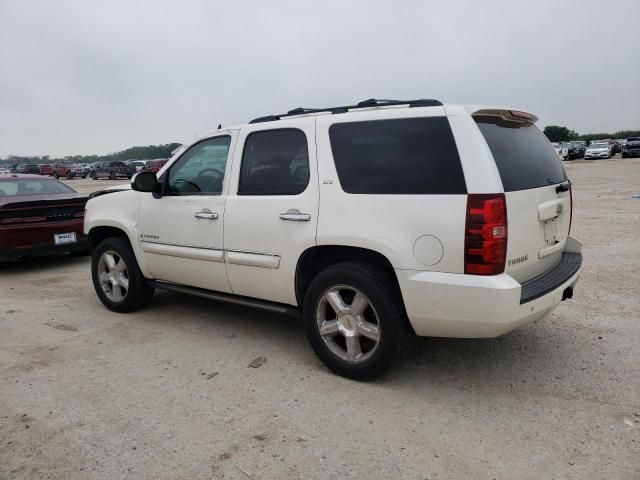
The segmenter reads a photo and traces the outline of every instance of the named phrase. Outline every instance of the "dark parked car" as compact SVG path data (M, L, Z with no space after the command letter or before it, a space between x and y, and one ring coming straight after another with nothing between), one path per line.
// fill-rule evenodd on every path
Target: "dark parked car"
M579 158L579 148L574 144L570 142L569 143L565 143L561 145L566 148L567 148L568 155L567 159L569 160L573 160L574 159Z
M576 155L572 158L583 158L587 147L587 143L584 141L571 141L570 144L574 149L574 155Z
M88 247L87 238L83 231L84 211L87 198L58 180L37 175L10 174L0 176L0 261L15 260L54 253L77 252L85 252Z
M15 170L16 173L25 174L38 174L40 173L40 169L38 165L36 164L18 164Z
M131 178L136 173L136 169L134 165L127 165L123 162L119 161L106 161L104 162L98 162L95 166L91 173L91 176L94 180L100 178L109 178L113 180L120 178Z
M640 137L632 137L627 139L623 145L622 150L622 157L633 157L640 156Z
M39 167L39 174L42 175L47 175L51 176L53 173L53 165L51 164L40 164Z

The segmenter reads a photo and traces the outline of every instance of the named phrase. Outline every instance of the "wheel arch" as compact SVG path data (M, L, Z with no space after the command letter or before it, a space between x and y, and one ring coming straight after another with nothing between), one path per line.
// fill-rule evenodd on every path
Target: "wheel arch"
M349 246L336 244L334 245L319 245L311 247L305 250L300 256L297 263L295 273L295 293L297 304L301 306L306 292L314 277L323 270L332 265L346 261L360 261L376 265L390 273L395 282L397 288L399 289L399 285L397 279L392 263L387 257L378 251L362 247Z
M106 225L93 226L88 233L89 248L93 252L100 242L107 238L114 237L121 237L127 240L130 246L133 247L130 239L124 229L116 226Z

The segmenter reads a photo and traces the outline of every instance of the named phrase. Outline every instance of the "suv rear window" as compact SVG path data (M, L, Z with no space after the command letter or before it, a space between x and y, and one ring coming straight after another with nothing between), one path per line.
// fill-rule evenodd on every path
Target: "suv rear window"
M455 142L446 116L420 118L397 119L333 124L329 130L330 142L339 179L343 190L352 194L466 194L466 185Z
M473 116L491 151L500 174L505 191L515 191L541 187L562 182L567 179L562 163L554 149L542 132L533 124L526 122L509 121L497 116Z

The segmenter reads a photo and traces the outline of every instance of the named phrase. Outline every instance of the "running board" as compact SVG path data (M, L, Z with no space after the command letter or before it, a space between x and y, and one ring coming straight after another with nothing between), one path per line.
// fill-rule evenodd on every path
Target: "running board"
M146 281L153 288L177 292L201 297L216 301L246 306L252 307L300 318L301 316L301 310L295 307L279 303L230 294L212 291L200 288L181 285L166 282L151 280Z

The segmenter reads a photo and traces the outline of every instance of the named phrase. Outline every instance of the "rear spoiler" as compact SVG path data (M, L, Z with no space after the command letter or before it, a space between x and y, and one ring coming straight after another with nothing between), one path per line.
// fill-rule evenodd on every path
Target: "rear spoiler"
M524 121L532 123L536 123L538 121L538 117L528 112L522 110L503 108L480 108L470 110L471 115L496 116L500 117L506 120L517 121Z
M70 206L82 205L86 203L89 197L85 196L76 196L78 197L41 200L11 202L13 203L0 204L0 210L20 210L36 208Z

